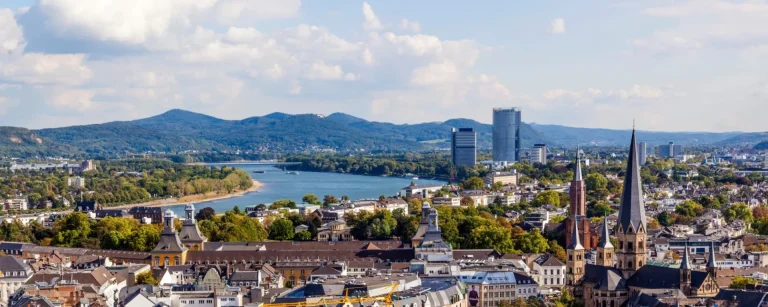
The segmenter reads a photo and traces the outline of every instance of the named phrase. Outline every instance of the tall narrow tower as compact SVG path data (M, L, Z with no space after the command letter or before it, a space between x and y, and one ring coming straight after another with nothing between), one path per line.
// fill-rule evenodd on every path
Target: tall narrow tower
M607 220L607 216L603 222L602 230L600 234L600 238L599 242L597 246L597 258L596 265L611 267L613 267L614 263L614 247L610 241L610 235Z
M709 252L709 257L706 268L707 272L714 278L718 277L717 276L717 267L714 249L714 244L715 243L711 242Z
M594 243L592 240L591 229L589 220L586 216L586 200L585 183L582 176L580 157L578 150L577 151L577 158L575 162L574 177L570 185L569 195L570 195L570 216L566 221L566 245L571 245L571 241L574 222L579 223L579 227L580 231L579 236L584 247L589 248L594 248Z
M687 242L686 242L684 251L681 262L680 269L680 290L687 295L690 295L691 285L691 266L690 262Z
M566 275L567 285L570 286L575 286L579 284L584 274L585 262L584 256L585 250L583 246L581 245L579 237L578 223L573 223L573 228L571 242L567 247Z
M618 268L622 270L625 278L629 278L641 267L646 264L646 219L638 160L635 132L633 128L628 160L620 206L618 222L615 235L618 241L619 246L616 252Z

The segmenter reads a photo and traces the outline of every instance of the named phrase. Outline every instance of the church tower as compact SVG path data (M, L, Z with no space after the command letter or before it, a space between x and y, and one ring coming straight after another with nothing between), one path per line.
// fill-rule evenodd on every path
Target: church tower
M708 274L712 276L712 278L717 278L717 270L718 270L715 257L714 244L712 241L710 247L709 252L709 256L706 268Z
M585 251L584 247L581 245L578 233L578 222L573 224L574 229L571 233L571 243L567 247L566 278L568 286L574 286L579 285L584 274L585 265L585 261L584 257Z
M579 223L579 227L580 231L579 236L584 247L589 248L594 248L595 246L592 238L589 220L586 216L586 196L585 183L582 176L581 163L579 150L577 148L577 158L575 162L574 177L570 184L569 194L570 198L570 216L566 221L566 245L570 245L572 236L571 231L574 229L573 224L574 222Z
M608 222L607 217L605 217L601 228L601 232L599 242L597 246L597 256L596 265L610 267L614 267L614 247L610 240L610 235L608 227Z
M172 265L181 265L185 264L188 249L182 244L174 228L175 214L169 209L164 212L164 224L158 244L150 253L152 258L152 265L156 267L166 267Z
M200 251L204 250L204 245L206 241L207 243L207 238L201 234L197 224L196 223L194 215L195 213L195 208L193 204L188 204L185 208L185 212L186 216L181 229L179 236L182 244L190 250L195 251Z
M690 295L691 291L691 266L689 256L688 246L686 242L680 268L680 289L685 295Z
M621 199L617 225L615 234L619 245L616 251L617 261L617 266L623 273L625 278L630 278L641 267L646 264L646 219L640 173L640 169L638 163L635 132L633 129L627 166Z

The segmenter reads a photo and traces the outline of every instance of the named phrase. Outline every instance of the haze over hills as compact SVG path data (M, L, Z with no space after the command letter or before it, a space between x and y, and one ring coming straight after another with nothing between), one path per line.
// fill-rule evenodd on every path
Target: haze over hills
M227 120L183 110L174 109L156 116L142 119L90 125L34 130L12 127L0 127L0 155L17 157L65 155L111 155L129 152L173 152L189 150L250 150L258 152L289 152L326 149L349 150L419 151L435 148L448 148L451 128L466 127L474 128L478 134L478 148L489 149L491 145L492 126L468 119L450 119L444 122L432 122L416 124L398 124L370 121L343 113L335 113L328 115L274 113L237 120ZM618 130L568 127L556 125L522 124L521 129L523 147L528 147L535 143L545 143L551 146L571 147L578 143L602 146L625 146L630 130ZM753 144L768 139L767 133L654 132L638 131L638 139L653 144L664 144L670 141L685 145L706 144Z

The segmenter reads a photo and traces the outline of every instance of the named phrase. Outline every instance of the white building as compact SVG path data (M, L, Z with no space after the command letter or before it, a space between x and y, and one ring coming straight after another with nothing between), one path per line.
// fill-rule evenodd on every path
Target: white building
M9 296L17 290L30 278L33 273L30 266L13 256L0 256L0 302L8 302Z
M26 197L20 197L18 198L8 199L4 201L4 208L7 212L12 210L16 211L21 210L28 210L29 205L28 200Z
M562 288L565 284L565 271L566 267L565 264L554 256L544 256L533 262L533 270L531 276L542 288Z
M69 177L67 180L68 185L71 187L78 189L85 188L85 180L83 177L77 176L75 177Z

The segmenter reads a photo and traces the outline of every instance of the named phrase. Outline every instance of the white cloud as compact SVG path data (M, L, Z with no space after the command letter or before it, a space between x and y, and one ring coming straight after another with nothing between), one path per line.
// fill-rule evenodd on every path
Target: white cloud
M13 11L9 9L4 9L0 8L0 52L7 53L19 52L24 48L25 44L22 29L16 22Z
M340 65L329 65L322 61L319 61L312 64L309 71L304 74L305 78L313 80L338 80L342 79L347 80L354 80L357 78L354 74L348 73L345 74Z
M372 7L365 1L362 9L364 17L364 21L363 26L365 30L371 31L375 31L382 30L383 28L382 24L378 17L374 14Z
M411 83L415 85L434 85L457 81L459 73L455 64L447 61L441 63L434 63L421 67L419 67L413 70L411 78Z
M293 81L291 85L291 88L289 92L292 95L297 95L301 93L302 89L302 88L299 82L295 81Z
M373 63L373 55L370 49L366 48L363 52L362 57L364 63L368 65L372 65Z
M71 89L66 89L62 90L58 89L50 93L50 97L48 100L49 105L57 108L66 109L70 109L78 111L85 111L95 106L92 100L95 95L95 92L91 90Z
M270 79L278 79L282 78L285 74L282 68L279 64L274 64L272 68L268 69L265 73Z
M562 18L557 18L552 21L551 25L550 32L554 34L560 34L565 33L565 20Z
M60 35L69 35L131 45L143 45L153 41L167 40L171 34L187 28L192 24L212 20L224 25L233 25L245 20L287 18L296 17L301 7L301 0L283 0L279 1L257 0L175 0L156 1L152 0L116 1L107 2L100 0L40 0L38 6L47 18L46 23Z
M51 54L29 53L21 56L12 56L4 59L0 57L0 64L4 65L0 73L9 79L32 84L58 84L79 85L92 78L93 73L84 63L85 55L81 54L59 54L55 55Z
M764 43L768 36L768 2L751 0L747 1L712 0L687 0L674 2L645 9L643 13L650 17L672 20L674 26L656 30L650 35L629 40L629 44L641 50L646 50L657 53L706 48L720 48L724 49L743 48L749 48Z
M410 31L415 32L420 32L421 30L421 25L417 22L407 20L409 19L403 18L401 21L401 26L400 24L401 29Z

